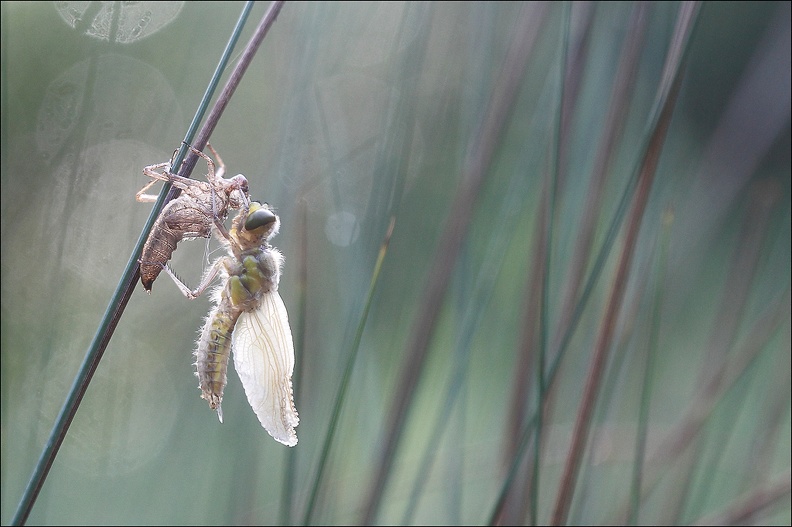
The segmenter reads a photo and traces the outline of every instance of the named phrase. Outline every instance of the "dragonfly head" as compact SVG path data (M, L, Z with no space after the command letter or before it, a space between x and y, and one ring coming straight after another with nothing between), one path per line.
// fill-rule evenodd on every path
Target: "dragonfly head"
M271 210L268 204L263 204L253 201L250 205L247 216L244 223L244 229L249 232L261 237L267 239L274 235L278 232L280 224L278 216Z

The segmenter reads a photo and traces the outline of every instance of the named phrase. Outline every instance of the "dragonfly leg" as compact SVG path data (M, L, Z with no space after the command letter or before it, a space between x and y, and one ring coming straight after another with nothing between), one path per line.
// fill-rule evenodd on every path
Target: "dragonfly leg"
M214 218L213 218L215 226L220 234L228 241L233 244L234 243L230 235L223 222L217 215L214 215Z
M214 188L217 183L218 178L222 178L225 170L225 165L221 163L220 170L216 171L215 164L213 160L208 155L189 144L187 144L188 148L195 154L205 160L208 168L207 179ZM207 145L215 155L217 154L211 146ZM219 176L216 175L217 172L221 172Z
M195 290L191 290L171 269L167 264L160 263L163 269L171 278L183 294L189 299L197 299L206 289L217 275L223 263L224 258L219 258L208 270L199 286Z
M170 163L161 163L148 166L143 169L144 175L152 178L152 181L146 184L136 195L136 200L140 202L154 202L159 196L144 193L150 188L158 181L169 183L182 190L187 190L191 187L198 187L198 192L206 192L206 183L191 178L187 178L170 172ZM160 172L163 168L164 171Z
M180 189L185 190L189 187L194 186L203 186L206 184L190 178L186 178L170 172L171 168L171 163L167 162L146 166L143 170L143 174L153 179L136 193L136 200L140 202L154 202L158 197L157 195L147 194L145 192L159 181L170 183Z
M170 163L166 162L144 167L143 174L153 179L137 192L135 197L138 202L155 202L158 196L149 194L145 192L154 185L158 181L170 181L169 174ZM165 169L164 173L158 171L163 169Z
M216 203L216 199L217 193L216 188L221 187L225 187L225 181L223 177L225 172L225 163L211 144L207 142L207 147L212 153L217 161L218 168L215 171L215 166L208 156L204 156L207 162L208 168L207 179L210 183L211 189L211 200L213 217L218 228L223 227L220 231L223 236L228 239L227 231L219 217L220 213ZM231 193L223 188L224 192Z
M217 161L215 175L218 180L224 177L226 167L224 162L217 152L210 143L207 143L207 146L212 153L216 160Z

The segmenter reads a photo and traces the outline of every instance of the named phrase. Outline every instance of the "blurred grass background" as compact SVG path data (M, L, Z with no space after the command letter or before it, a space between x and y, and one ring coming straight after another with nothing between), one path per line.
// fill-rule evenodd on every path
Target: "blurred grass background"
M190 352L209 303L205 297L189 303L166 277L156 281L150 298L139 287L122 319L30 516L32 524L415 523L548 523L554 512L594 349L601 333L628 224L616 211L638 160L681 4L363 3L286 3L211 139L233 174L247 175L253 197L274 204L284 225L274 243L287 257L281 288L297 343L298 446L290 450L268 438L249 409L236 374L229 373L222 426L198 394ZM712 3L701 5L677 102L645 209L608 353L567 521L571 523L790 523L790 3ZM145 165L166 161L181 139L240 11L241 3L2 2L2 424L0 522L8 523L151 207L134 201ZM199 281L204 243L183 241L172 264L192 286ZM325 463L321 462L333 410L350 355L354 365ZM391 217L396 223L365 318L370 282ZM245 34L249 36L267 4L257 5ZM471 185L473 169L487 150L478 185ZM615 217L619 228L611 249L604 243ZM505 112L495 126L486 127L499 103ZM457 251L444 250L453 235L462 240ZM586 303L579 301L591 275Z

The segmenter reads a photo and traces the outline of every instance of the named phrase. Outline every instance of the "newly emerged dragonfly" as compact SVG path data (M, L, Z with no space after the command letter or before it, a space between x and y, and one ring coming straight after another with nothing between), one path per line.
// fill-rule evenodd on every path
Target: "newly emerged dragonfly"
M280 252L269 244L269 239L279 232L280 220L267 204L253 202L247 207L243 207L234 219L230 230L217 226L230 255L218 258L207 271L200 285L193 292L166 266L162 266L188 299L197 298L217 276L221 276L221 284L213 293L214 306L208 315L195 351L197 371L202 396L217 413L221 423L223 418L221 406L230 351L233 346L235 368L241 380L249 402L262 425L274 439L288 446L296 446L297 438L294 428L300 423L294 403L291 377L294 366L294 348L287 312L278 290L283 258Z
M174 186L182 190L182 194L167 204L158 217L143 248L140 260L141 281L146 291L150 293L154 281L171 257L181 239L210 238L213 225L222 225L228 214L229 209L239 209L248 204L249 199L247 178L240 174L228 179L224 179L225 167L223 161L211 145L206 144L217 160L219 166L215 170L215 163L204 153L188 145L191 150L206 161L208 169L207 182L182 177L172 172L172 162L161 163L145 167L143 171L145 175L153 179L136 194L136 200L140 202L156 202L157 196L144 193L158 181L170 182Z

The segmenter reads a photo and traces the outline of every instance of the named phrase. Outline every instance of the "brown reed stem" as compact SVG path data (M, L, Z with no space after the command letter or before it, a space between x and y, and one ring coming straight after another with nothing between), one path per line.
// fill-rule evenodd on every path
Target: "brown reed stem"
M463 169L461 185L456 195L428 276L424 294L405 353L404 364L389 407L387 429L382 443L383 447L364 506L363 524L370 525L374 522L406 419L418 383L419 373L427 356L429 342L433 333L451 276L449 270L454 266L464 237L468 230L474 206L512 112L532 48L546 15L549 6L543 4L527 4L522 9L516 27L515 37L508 51L479 129L476 133Z
M623 247L599 335L596 342L580 407L551 522L554 525L566 524L590 428L593 412L620 311L638 235L662 148L680 87L683 55L698 9L697 3L682 4L669 51L659 94L660 112L653 126L650 139L642 160L634 201L626 220L627 230Z

